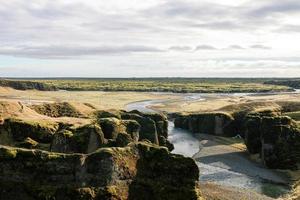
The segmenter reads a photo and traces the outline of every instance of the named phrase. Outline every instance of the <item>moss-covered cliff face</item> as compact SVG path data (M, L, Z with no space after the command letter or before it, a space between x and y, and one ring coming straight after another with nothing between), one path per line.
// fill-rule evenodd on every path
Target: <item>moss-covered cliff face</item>
M271 168L293 169L297 169L297 166L300 162L300 130L298 127L297 123L290 118L286 116L269 117L269 116L252 116L248 118L246 123L245 142L250 153L259 153L265 165Z
M3 124L0 127L0 144L28 148L33 148L64 153L90 153L101 147L117 147L126 146L128 143L137 141L148 140L155 144L168 147L170 151L173 149L173 145L167 140L168 132L167 128L168 124L167 118L163 115L159 114L146 114L138 112L112 111L96 111L95 114L90 117L90 124L78 125L63 123L59 123L51 121L29 120L11 118L4 120Z
M5 120L4 120L3 124L0 127L0 134L7 135L7 138L11 138L10 139L15 141L20 142L24 141L28 136L32 139L42 143L49 143L53 140L53 135L55 134L59 127L58 123L52 122L48 122L36 120L27 120L10 118Z
M66 123L57 119L47 121L34 119L29 120L9 118L4 120L0 125L0 199L13 200L66 200L76 199L89 200L109 200L170 199L178 200L185 199L192 200L201 199L198 182L199 176L199 170L193 159L171 154L168 149L173 149L173 145L167 140L168 132L168 124L167 119L164 115L156 114L147 114L136 111L131 112L121 111L97 111L82 123Z
M270 168L291 169L297 169L300 163L300 130L296 122L287 116L281 116L280 113L268 110L263 110L258 112L239 112L232 116L230 114L222 113L210 113L188 114L176 114L174 122L176 127L186 129L194 133L203 133L216 135L231 136L229 137L239 134L243 136L245 143L250 154L259 154L261 159L266 166Z
M190 158L186 158L182 156L170 154L166 148L148 143L131 143L129 146L121 148L102 148L90 154L63 154L37 150L29 150L3 146L0 146L0 171L2 175L0 177L0 199L28 200L39 199L119 199L201 199L198 184L199 173L198 168L194 161Z
M167 138L168 136L168 122L167 117L162 114L154 113L143 113L136 110L130 112L122 111L99 111L95 112L96 122L101 126L105 136L108 139L113 139L113 140L117 137L118 133L125 132L129 134L133 140L137 140L141 141L144 140L148 140L153 143L158 145L165 146L170 150L174 148L172 144L168 142Z
M204 113L185 115L178 115L175 119L174 123L176 128L181 128L186 129L194 133L203 133L217 135L232 136L236 135L236 127L234 122L234 118L229 114L220 112L221 113Z

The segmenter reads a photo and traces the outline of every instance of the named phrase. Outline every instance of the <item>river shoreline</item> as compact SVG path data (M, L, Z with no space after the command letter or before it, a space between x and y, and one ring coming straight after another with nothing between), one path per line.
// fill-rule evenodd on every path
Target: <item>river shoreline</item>
M200 170L200 184L212 184L216 187L241 189L247 191L261 194L260 199L266 199L263 197L277 198L289 193L290 191L289 180L286 174L275 170L271 170L256 162L250 159L246 151L224 144L219 141L215 141L213 135L201 134L193 134L181 129L175 129L172 121L169 121L169 139L172 144L173 142L175 149L171 152L194 158ZM156 112L157 110L153 109L152 104L162 103L167 100L149 100L131 103L130 103L126 110L136 109L145 112ZM203 99L203 95L198 95L198 99ZM191 101L198 100L197 98L190 98Z

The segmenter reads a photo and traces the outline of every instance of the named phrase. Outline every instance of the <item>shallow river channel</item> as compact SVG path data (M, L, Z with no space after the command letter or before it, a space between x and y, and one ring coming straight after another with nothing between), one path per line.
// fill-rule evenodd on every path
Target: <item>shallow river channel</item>
M287 178L282 174L280 172L267 169L263 166L250 160L249 160L247 152L235 148L231 146L222 144L215 141L212 135L202 134L194 135L185 130L174 128L174 123L170 120L168 129L169 135L168 140L174 144L175 149L171 152L194 158L200 170L200 182L212 182L216 184L250 190L272 197L277 197L288 192L289 188L286 186L287 182ZM165 100L148 100L146 101L135 102L127 105L126 110L138 110L142 112L156 112L149 107L157 103L161 103ZM185 99L192 101L199 100L206 100L200 94L186 94ZM240 95L238 94L231 94L234 95ZM245 94L239 94L242 95L247 95Z

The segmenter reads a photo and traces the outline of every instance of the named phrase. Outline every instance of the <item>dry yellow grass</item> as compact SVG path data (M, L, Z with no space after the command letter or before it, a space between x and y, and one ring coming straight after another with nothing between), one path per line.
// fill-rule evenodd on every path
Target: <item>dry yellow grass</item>
M153 109L162 110L168 112L206 112L218 110L223 111L234 111L234 109L240 109L241 104L249 104L256 103L255 109L259 110L260 109L264 109L268 108L273 110L280 108L283 102L300 102L300 94L293 94L285 93L287 94L267 95L243 96L235 95L237 96L226 96L211 94L207 95L203 98L207 99L203 101L196 101L188 102L183 98L178 98L168 102L155 105L152 106ZM229 106L226 110L222 109L227 106Z
M25 104L37 104L45 102L60 102L65 101L73 103L88 103L93 105L98 109L124 109L127 104L133 102L146 100L153 99L171 99L177 97L173 95L148 93L142 92L115 92L77 91L43 91L29 90L23 91L0 87L0 100L17 100Z

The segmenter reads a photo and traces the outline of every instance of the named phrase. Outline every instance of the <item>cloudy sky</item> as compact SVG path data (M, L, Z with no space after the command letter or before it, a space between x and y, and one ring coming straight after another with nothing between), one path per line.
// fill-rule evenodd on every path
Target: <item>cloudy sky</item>
M0 77L55 77L59 76L110 77L226 77L300 77L300 0L294 0L190 0L43 0L0 0Z

